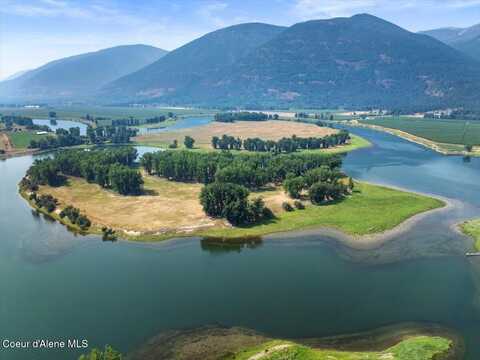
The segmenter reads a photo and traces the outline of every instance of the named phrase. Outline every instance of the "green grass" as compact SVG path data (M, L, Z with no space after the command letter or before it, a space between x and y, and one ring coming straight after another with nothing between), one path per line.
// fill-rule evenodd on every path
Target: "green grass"
M12 143L14 148L28 148L29 144L30 144L31 140L37 140L37 141L41 139L52 135L45 134L43 135L37 135L35 131L22 131L20 132L9 132L8 135Z
M384 232L393 228L414 215L430 210L441 207L445 205L442 201L429 197L365 183L356 183L354 194L339 202L321 206L310 205L304 210L297 210L293 212L283 212L277 215L277 219L270 222L249 227L226 229L213 229L205 231L201 235L230 238L252 236L259 236L279 232L283 232L321 227L328 227L337 229L351 235L365 235Z
M361 120L362 123L380 126L403 131L413 135L428 139L432 141L441 143L465 145L465 144L480 145L480 121L453 120L435 119L423 119L404 117L380 117L372 120Z
M275 340L259 346L241 351L227 358L229 360L248 360L255 356L259 359L266 360L388 360L431 360L436 359L441 355L447 353L452 345L452 341L445 338L439 337L417 336L402 341L396 345L380 352L356 352L315 349L293 343L294 342Z
M476 219L474 220L468 221L460 225L461 230L467 235L472 237L474 241L474 247L476 251L480 251L480 219Z

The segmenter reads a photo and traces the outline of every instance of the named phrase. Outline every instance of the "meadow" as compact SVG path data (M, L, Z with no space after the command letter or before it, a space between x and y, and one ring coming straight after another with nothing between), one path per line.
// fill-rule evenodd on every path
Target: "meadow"
M41 139L50 136L47 134L38 135L37 136L36 131L30 131L26 130L24 131L12 132L8 132L7 134L14 148L21 149L29 148L28 147L33 139L37 141Z
M381 117L373 119L360 120L361 123L380 126L403 131L416 136L440 143L466 145L480 145L480 121L453 120L439 119L428 119L405 117Z

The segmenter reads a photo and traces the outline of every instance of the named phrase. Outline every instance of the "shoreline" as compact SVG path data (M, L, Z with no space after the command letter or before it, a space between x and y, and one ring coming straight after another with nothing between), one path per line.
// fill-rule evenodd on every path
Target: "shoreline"
M363 182L370 185L378 186L428 197L441 201L443 206L418 213L411 216L392 228L382 232L363 235L352 235L334 227L322 226L315 226L301 229L293 229L289 231L267 232L257 236L213 236L208 234L208 228L191 226L192 231L178 232L169 232L161 233L161 231L149 232L136 232L123 229L114 229L118 236L117 240L131 243L142 244L152 244L169 241L197 238L212 238L226 243L238 241L243 241L247 243L253 238L273 239L286 236L293 234L298 235L316 235L325 236L344 246L354 250L373 250L379 248L397 236L409 231L412 227L425 218L437 213L449 211L459 206L456 200L424 193L412 191L403 188L392 186L388 186L367 182ZM49 213L38 207L28 199L28 194L18 189L20 196L29 204L31 208L41 213L54 219L72 231L85 235L101 235L100 227L95 225L85 231L81 231L64 220L59 217L56 213Z
M373 130L379 131L390 134L396 136L413 143L417 144L441 154L447 156L463 156L480 157L480 152L455 151L442 149L442 145L447 146L462 146L458 144L438 143L428 139L417 136L401 130L389 128L377 125L361 123L362 122L355 122L347 121L346 124L352 127L365 128Z
M279 338L273 335L241 327L228 327L220 325L208 325L195 328L189 328L163 331L146 340L127 354L127 358L132 360L165 358L170 360L172 354L183 354L199 358L212 359L222 357L223 353L230 354L273 341L280 341L291 342L309 347L323 350L353 352L362 352L383 351L406 340L418 337L441 337L451 341L451 347L444 355L443 359L447 360L461 359L465 353L465 343L463 337L453 329L447 328L438 324L427 323L403 322L395 324L388 325L368 330L330 336L299 338ZM201 345L194 348L188 346L193 342Z

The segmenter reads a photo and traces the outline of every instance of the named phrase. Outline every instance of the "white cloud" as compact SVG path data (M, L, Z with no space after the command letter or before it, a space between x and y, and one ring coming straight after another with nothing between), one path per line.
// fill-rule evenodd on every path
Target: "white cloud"
M293 14L304 19L316 17L325 17L348 16L361 12L375 11L379 9L398 10L404 8L424 8L435 7L458 8L466 8L480 5L480 0L398 0L394 1L390 0L296 0L293 7Z
M226 10L229 4L222 2L208 2L200 7L197 11L197 13L204 21L213 25L217 27L223 27L227 25L227 21L222 18L219 14Z

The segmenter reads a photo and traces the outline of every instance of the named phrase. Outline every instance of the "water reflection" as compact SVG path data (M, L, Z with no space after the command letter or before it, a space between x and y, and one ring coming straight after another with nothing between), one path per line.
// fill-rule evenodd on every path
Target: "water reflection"
M250 250L259 248L262 246L263 242L261 237L246 237L244 238L228 239L211 237L207 237L200 240L201 249L208 252L212 254L216 254L229 253L234 252L239 253L246 249Z

